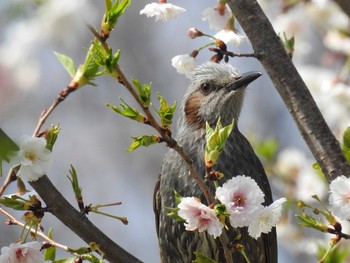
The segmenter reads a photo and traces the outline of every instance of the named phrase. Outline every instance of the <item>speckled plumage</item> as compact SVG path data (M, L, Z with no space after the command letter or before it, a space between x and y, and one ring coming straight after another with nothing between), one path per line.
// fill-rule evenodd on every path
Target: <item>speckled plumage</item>
M240 79L240 75L232 66L225 64L218 64L209 62L197 68L193 76L192 81L184 96L179 122L178 133L175 138L192 160L197 174L205 176L204 158L205 136L205 121L214 124L220 115L223 124L227 125L235 118L235 127L226 144L224 149L213 169L224 173L226 179L239 175L249 176L256 180L265 195L265 205L272 203L272 196L267 177L260 162L246 138L240 133L237 127L237 122L243 102L244 92L244 87L233 91L226 89L229 85ZM215 239L205 232L191 231L186 231L184 225L167 216L167 211L164 207L175 207L174 189L182 196L191 196L200 197L205 202L200 190L193 179L189 176L187 167L181 157L171 148L165 156L160 176L160 180L155 190L155 204L156 224L159 240L161 259L163 263L190 263L194 258L193 252L197 251L220 262L225 262L223 251L220 247L219 238ZM242 242L249 258L252 263L277 263L277 246L275 230L268 234L264 234L257 240L253 239L248 236L246 228L238 228L227 234L231 242L238 234L242 234ZM245 262L244 258L237 251L233 250L234 263ZM203 83L209 83L211 88L209 94L200 90Z

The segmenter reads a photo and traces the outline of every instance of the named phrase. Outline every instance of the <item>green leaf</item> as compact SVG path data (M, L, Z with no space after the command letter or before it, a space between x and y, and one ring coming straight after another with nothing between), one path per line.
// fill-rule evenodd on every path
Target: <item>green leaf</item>
M148 107L150 105L151 99L151 90L152 84L145 84L141 85L140 82L136 79L134 79L132 80L138 92L139 98L142 103L142 104L144 107Z
M289 56L292 57L294 52L295 38L294 36L293 36L289 38L286 35L284 31L283 34L283 40L281 40L284 47Z
M56 247L52 246L46 249L45 250L44 254L44 258L47 262L47 260L54 261L56 256ZM51 227L48 233L48 237L51 239L53 239L53 234L52 236L53 230Z
M194 253L196 257L197 258L193 261L191 262L198 263L218 263L218 262L210 258L199 252L194 252Z
M175 203L177 207L179 204L180 204L182 196L181 198L181 196L176 190L172 190L174 191Z
M234 126L234 120L232 120L232 123L224 127L223 127L221 122L221 118L219 118L214 129L210 127L210 126L207 122L206 125L206 134L205 159L205 163L206 167L210 168L211 167L215 164L220 154L224 148L225 143L232 131Z
M66 55L58 53L59 52L54 52L54 53L57 58L58 59L69 74L72 78L75 75L76 71L76 67L75 67L73 59Z
M102 35L104 36L108 36L111 31L115 26L119 17L124 13L131 2L131 0L124 0L120 2L121 1L117 0L112 4L111 5L111 1L106 1L106 10L103 19L101 27Z
M91 55L95 63L96 64L105 69L104 71L94 74L99 76L113 73L114 70L118 64L118 63L120 56L120 50L118 50L114 55L112 52L112 48L109 47L108 51L107 53L105 49L99 41L98 43L95 39L92 44L91 51Z
M348 162L350 163L350 127L348 127L345 131L343 135L343 149L342 149L345 156Z
M313 217L309 215L304 212L299 213L301 214L296 214L296 217L300 220L299 224L309 228L312 228L318 230L322 232L327 232L328 228L328 226L323 223L318 221Z
M111 9L112 5L112 0L105 0L106 7L106 11L109 11Z
M71 177L67 176L68 178L71 182L72 187L75 195L76 201L77 199L78 204L82 203L82 198L83 200L82 193L82 188L79 186L78 177L75 169L72 164L71 166L70 173Z
M67 249L68 252L75 253L79 255L81 255L89 253L91 250L91 248L89 247L80 247L76 249L70 248Z
M51 262L54 263L75 263L76 261L75 262L76 258L74 257L70 258L67 258L59 259Z
M93 263L103 263L105 262L101 259L97 258L94 254L90 253L89 254L83 255L83 259Z
M118 63L120 56L120 50L116 51L118 52L114 54L112 54L112 50L110 50L110 52L107 57L105 63L105 67L108 71L109 73L113 73L114 70L118 64Z
M36 195L29 195L29 200L25 199L20 196L16 195L11 195L10 197L6 196L2 196L0 199L0 204L4 205L8 207L12 208L16 210L31 210L31 208L36 207L36 208L41 207L41 203L39 199L38 199Z
M106 106L112 109L119 114L123 116L137 121L143 123L147 122L147 118L138 111L137 109L133 108L129 105L122 99L120 97L120 99L122 102L122 104L120 104L120 107L115 106L107 103Z
M159 143L161 140L161 138L157 136L153 135L149 136L145 135L137 137L131 137L135 140L134 141L127 150L129 152L130 152L140 147L140 146L144 146L147 147L153 144Z
M163 128L169 128L170 124L172 123L173 115L174 112L176 108L176 102L174 102L173 106L169 106L166 100L158 93L157 92L157 97L160 103L159 109L157 110L157 114L159 115Z
M2 161L10 162L8 161L10 161L11 154L12 156L15 152L19 150L19 148L13 140L0 128L0 176L2 176Z
M165 209L169 212L166 215L174 219L178 222L184 222L185 220L177 214L180 209L179 210L178 205L180 204L182 196L174 189L173 191L174 193L175 203L176 207L165 207Z
M176 208L169 207L165 207L165 209L169 212L166 215L171 218L175 219L177 223L178 222L184 222L185 220L177 214L180 209L176 207Z
M219 216L223 216L225 217L231 215L227 212L226 207L224 204L216 204L214 207L214 209L215 213Z
M52 151L54 145L57 139L58 135L60 131L60 129L59 124L56 126L52 125L50 129L47 132L45 136L46 142L47 140L46 148L51 151Z

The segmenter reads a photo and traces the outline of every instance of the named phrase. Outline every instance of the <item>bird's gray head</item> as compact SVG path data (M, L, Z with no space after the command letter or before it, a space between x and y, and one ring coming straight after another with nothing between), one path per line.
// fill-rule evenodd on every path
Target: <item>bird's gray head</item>
M196 68L193 73L191 83L184 96L180 120L180 127L186 126L195 129L201 129L205 127L205 121L211 125L215 124L220 115L223 125L231 124L233 117L237 121L240 113L243 101L245 87L252 81L261 76L261 72L249 72L244 74L240 74L237 69L228 64L221 64L209 62Z

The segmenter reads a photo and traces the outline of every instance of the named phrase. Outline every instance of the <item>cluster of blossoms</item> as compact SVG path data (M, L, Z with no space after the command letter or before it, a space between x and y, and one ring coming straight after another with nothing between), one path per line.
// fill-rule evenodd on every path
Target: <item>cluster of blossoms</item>
M48 170L52 162L51 151L45 147L47 143L45 138L41 138L26 136L22 136L19 146L20 149L16 153L11 159L11 163L13 167L20 166L17 176L21 178L24 181L35 181L48 172Z
M191 27L188 31L189 37L193 38L204 35L212 38L216 41L221 41L226 44L232 44L238 46L246 42L247 38L239 33L234 26L234 18L228 6L221 1L219 1L217 6L206 8L202 13L201 17L203 21L208 21L210 28L216 30L217 32L213 37L206 34L193 34L194 31L201 32ZM145 6L145 8L140 11L140 14L144 14L148 17L155 17L155 21L161 20L166 21L186 11L184 9L166 2L166 0L160 0L159 3L152 3ZM172 66L176 69L179 74L185 74L189 78L191 77L191 73L197 65L195 58L198 52L192 52L191 54L187 54L175 56L172 60Z
M13 243L8 247L1 247L0 263L42 263L46 262L44 259L43 255L40 251L41 247L42 247L40 243L36 241L33 242L32 242L21 244L17 244Z
M229 220L232 227L248 227L248 231L251 236L256 239L260 237L261 233L268 233L278 223L282 210L282 204L287 200L284 198L279 199L267 207L262 205L264 201L264 194L255 181L251 178L243 175L239 175L229 180L216 190L216 198L226 207L226 211L229 215ZM179 210L177 214L186 221L185 226L188 231L198 230L200 232L207 230L209 234L213 235L215 238L221 235L224 224L219 218L214 209L203 204L197 199L193 197L183 197L178 206Z

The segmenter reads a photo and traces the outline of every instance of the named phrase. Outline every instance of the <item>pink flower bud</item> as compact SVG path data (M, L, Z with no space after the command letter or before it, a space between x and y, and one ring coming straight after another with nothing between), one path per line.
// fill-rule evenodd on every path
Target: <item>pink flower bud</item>
M195 28L191 28L189 29L188 29L187 33L190 38L193 39L197 37L199 37L203 35L203 33L197 29Z

